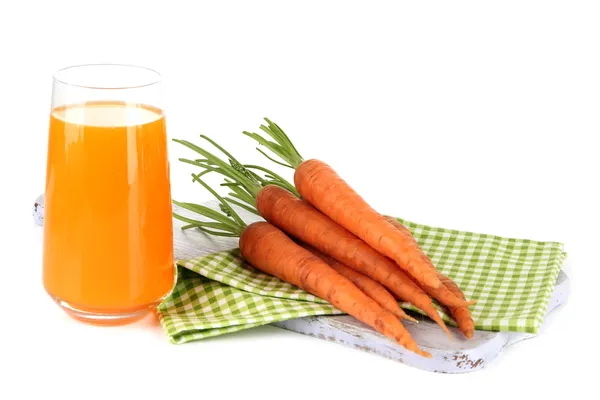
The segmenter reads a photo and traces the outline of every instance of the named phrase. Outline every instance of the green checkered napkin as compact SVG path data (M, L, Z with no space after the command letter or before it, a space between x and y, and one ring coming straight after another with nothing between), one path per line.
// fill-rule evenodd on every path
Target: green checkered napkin
M504 238L498 236L431 227L397 219L410 230L423 250L430 258L437 269L450 278L460 287L467 299L476 299L477 303L469 307L477 330L506 331L536 333L541 325L559 273L566 256L561 243L553 242L542 242L524 239ZM456 325L452 319L442 308L438 307L439 313L446 322ZM403 307L416 310L412 305L404 303Z
M476 329L536 333L542 322L559 272L566 256L560 243L516 239L431 227L399 219L413 234L422 248L439 270L457 283L468 299L477 299L477 303L470 307ZM173 343L181 343L237 331L265 324L306 316L341 314L338 310L324 301L278 279L262 273L245 263L236 249L180 262L178 281L172 293L158 308L159 321ZM455 325L451 317L439 306L439 313L446 322ZM411 304L403 303L404 308L417 311Z
M237 250L219 252L207 256L180 262L177 282L173 292L158 306L158 315L161 324L172 342L177 344L233 332L280 321L308 316L341 314L343 313L325 301L279 279L256 270L244 261Z

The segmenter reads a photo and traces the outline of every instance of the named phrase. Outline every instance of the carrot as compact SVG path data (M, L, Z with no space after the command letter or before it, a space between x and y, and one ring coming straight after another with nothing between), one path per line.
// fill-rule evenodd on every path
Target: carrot
M420 286L415 283L409 276L400 271L400 278L408 289L404 289L411 292L410 299L411 297L410 303L422 311L431 319L438 324L451 341L453 340L452 336L445 323L435 308L431 299L423 290ZM405 301L403 297L396 295L398 300Z
M349 280L334 270L319 258L295 243L276 227L266 222L257 222L247 226L227 202L197 176L193 175L195 181L199 182L221 202L223 214L207 207L189 203L175 203L188 210L213 220L209 222L196 220L176 214L175 217L188 223L185 228L196 227L210 234L233 237L239 236L239 246L242 256L254 267L285 281L327 301L337 308L363 322L411 351L425 357L431 357L430 354L420 349L397 317L382 307L364 293Z
M400 269L390 260L380 254L361 240L337 224L306 202L298 198L288 191L278 186L268 185L260 190L256 199L256 206L261 216L274 225L296 238L314 247L344 264L382 284L400 299L411 303L424 312L432 319L450 336L446 326L435 309L429 296Z
M264 145L280 157L287 164L279 163L295 169L294 179L295 187L303 198L337 223L363 240L380 253L394 260L397 264L422 285L434 288L438 288L442 285L437 276L436 270L430 260L415 242L401 232L395 229L344 181L332 168L323 162L315 159L305 161L280 127L266 119L269 127L262 125L261 129L271 137L275 142L266 139L255 133L243 132L247 135Z
M461 306L459 307L449 307L450 311L459 328L467 338L472 338L474 333L474 323L468 306ZM464 296L462 292L455 282L449 278L441 274L440 275L440 279L443 285L444 285L457 296L464 298Z
M429 296L398 268L394 262L383 256L354 235L331 220L309 204L287 190L289 184L268 171L267 175L269 180L265 181L251 170L250 166L246 167L212 140L205 138L229 158L229 163L202 148L185 141L177 141L200 154L205 159L199 160L181 160L190 164L198 166L204 169L202 174L213 171L226 176L226 184L233 191L227 199L251 212L257 212L269 222L288 234L330 256L342 263L380 283L400 299L411 303L435 321L449 334L446 326L435 309Z
M377 251L395 261L403 269L422 285L437 288L441 286L435 268L429 259L418 246L407 237L395 229L378 213L373 209L328 165L318 160L307 160L298 166L294 175L295 186L303 198L339 224L362 239Z
M438 277L443 284L439 289L424 288L430 295L448 307L459 328L467 338L472 338L474 331L474 322L471 316L468 306L476 301L472 301L465 305L454 304L453 297L454 298L458 298L462 300L466 300L463 293L456 283L449 278L438 271ZM402 224L394 218L389 216L384 216L385 219L397 229L412 236L409 230ZM448 298L446 291L451 293L453 298Z
M449 307L458 307L467 306L476 302L474 301L465 302L465 297L457 286L459 296L453 291L451 291L442 281L442 285L436 289L425 286L421 286L428 294L437 300L442 304ZM395 228L408 238L414 242L417 243L411 233L407 228L394 218L389 216L384 216L384 219L388 222ZM440 280L444 279L449 280L448 278L436 270L436 274Z
M343 264L329 256L304 243L299 243L300 245L325 262L333 269L348 279L367 295L379 304L385 309L391 312L401 319L405 319L416 323L418 322L415 318L411 317L405 313L396 300L383 285Z
M281 231L267 222L258 222L250 225L243 232L239 242L241 253L250 264L263 271L277 277L329 302L336 307L377 330L381 333L391 338L409 350L425 357L431 357L429 353L420 350L408 332L394 314L386 310L365 294L349 280L335 271L320 259L296 244Z

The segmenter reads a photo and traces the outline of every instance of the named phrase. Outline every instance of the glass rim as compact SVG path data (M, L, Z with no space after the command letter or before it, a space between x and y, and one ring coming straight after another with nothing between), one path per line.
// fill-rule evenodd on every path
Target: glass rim
M86 89L107 90L122 90L142 88L151 86L161 82L161 74L155 70L150 68L132 64L110 63L91 63L89 64L81 64L68 66L55 71L53 75L53 82L63 84L68 86ZM60 74L76 69L82 69L88 67L119 67L143 70L147 73L154 75L154 79L150 79L145 83L133 85L116 85L112 86L96 85L87 85L70 82L64 78L59 78Z

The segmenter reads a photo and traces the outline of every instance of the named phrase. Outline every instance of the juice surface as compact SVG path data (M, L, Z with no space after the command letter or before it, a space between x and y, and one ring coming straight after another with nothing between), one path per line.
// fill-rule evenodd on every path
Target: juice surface
M147 106L112 102L97 102L55 108L51 114L50 125L45 200L44 241L44 286L50 294L78 308L93 311L116 312L126 311L157 302L170 291L174 282L174 267L172 237L172 214L165 125L165 119L161 110Z

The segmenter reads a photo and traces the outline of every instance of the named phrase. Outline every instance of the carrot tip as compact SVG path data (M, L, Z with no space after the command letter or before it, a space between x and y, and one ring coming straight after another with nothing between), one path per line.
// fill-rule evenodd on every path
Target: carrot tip
M432 356L431 354L427 352L417 348L417 349L413 351L417 354L427 358L432 358Z
M401 315L401 319L404 319L410 321L414 323L418 323L420 322L416 319L406 314L405 313L402 317Z
M472 329L468 329L464 331L464 335L469 339L471 339L472 338L474 334L474 330Z
M410 316L404 312L404 310L400 308L400 309L395 310L394 313L400 320L407 320L416 323L418 323L418 320L417 320L411 316Z
M478 301L474 299L475 300L471 300L466 303L468 306L469 306L474 304Z
M451 333L447 327L444 321L436 314L434 314L429 317L434 317L435 315L435 318L432 318L440 327L446 334L451 341L453 341L453 337L452 337Z
M442 285L440 281L438 279L436 283L436 281L429 281L425 282L426 285L434 289L439 289Z
M446 334L450 340L451 341L453 342L454 341L453 336L452 336L450 331L446 328L444 329L443 329Z

